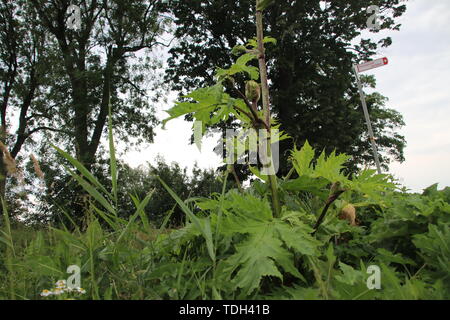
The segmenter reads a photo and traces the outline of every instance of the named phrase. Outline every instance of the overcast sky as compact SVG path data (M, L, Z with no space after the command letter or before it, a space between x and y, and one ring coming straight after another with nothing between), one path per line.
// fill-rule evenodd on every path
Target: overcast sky
M367 72L375 75L377 80L377 91L389 98L388 107L399 111L404 117L406 125L400 132L406 137L405 163L392 163L390 172L412 191L420 191L431 184L438 183L440 188L450 185L450 35L450 0L409 0L407 4L408 9L400 20L402 24L400 31L388 33L393 39L393 45L379 51L379 57L389 57L389 65ZM155 143L144 147L141 151L133 151L126 154L125 160L134 167L147 162L154 163L155 156L159 154L169 162L176 162L191 169L196 161L200 168L216 168L222 161L211 151L214 144L214 139L204 140L202 152L189 143L192 124L179 119L167 123L166 130L157 129ZM167 115L162 111L172 107L170 103L161 107L158 113L160 120ZM173 95L169 101L173 101L177 95Z

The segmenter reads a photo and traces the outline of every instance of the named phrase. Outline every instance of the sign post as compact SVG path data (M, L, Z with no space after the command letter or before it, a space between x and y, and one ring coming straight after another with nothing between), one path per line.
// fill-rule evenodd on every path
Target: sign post
M375 68L383 66L388 64L388 58L382 58L376 60L357 65L354 65L354 71L357 81L360 97L362 105L367 126L370 140L375 161L378 173L381 174L381 168L376 145L373 132L368 110L361 82L359 77L359 73L365 71Z

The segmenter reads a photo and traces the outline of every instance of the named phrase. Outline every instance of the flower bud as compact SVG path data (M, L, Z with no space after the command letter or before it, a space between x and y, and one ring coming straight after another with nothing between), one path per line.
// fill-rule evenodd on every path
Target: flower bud
M261 92L260 85L255 81L251 80L246 82L246 95L247 99L253 102L258 102L260 98L261 94Z

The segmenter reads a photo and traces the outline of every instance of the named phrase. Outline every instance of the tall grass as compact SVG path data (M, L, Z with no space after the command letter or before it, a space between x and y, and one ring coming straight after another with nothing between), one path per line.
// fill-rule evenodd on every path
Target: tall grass
M13 265L13 260L15 253L14 245L9 217L6 205L4 199L1 199L2 205L3 219L4 229L0 231L2 235L0 237L0 241L6 245L5 260L5 265L8 275L8 291L10 299L15 299L14 282L15 275Z
M87 287L87 294L83 297L89 299L158 298L157 294L147 286L143 276L150 272L157 249L155 243L167 236L166 227L172 211L168 213L162 225L159 229L152 226L146 215L145 208L151 199L154 190L150 190L142 201L130 194L136 210L126 219L118 216L118 173L110 109L108 123L111 187L104 186L78 161L65 151L55 146L55 150L75 168L64 167L92 198L89 209L85 212L88 223L84 233L78 227L72 232L64 226L60 229L51 227L37 232L30 228L25 229L33 237L16 252L8 211L3 200L3 222L0 237L4 251L0 266L3 270L0 275L1 283L7 283L6 287L0 284L0 298L14 299L18 298L31 299L41 298L39 294L42 289L51 288L57 280L67 278L66 270L69 265L80 265L83 285ZM62 208L64 213L75 226L68 212ZM190 210L185 205L183 210Z

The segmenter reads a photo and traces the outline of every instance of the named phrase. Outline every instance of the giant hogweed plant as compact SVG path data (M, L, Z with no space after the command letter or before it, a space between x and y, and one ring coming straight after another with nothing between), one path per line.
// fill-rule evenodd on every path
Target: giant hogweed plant
M256 0L256 38L250 40L244 45L238 45L231 52L238 57L235 63L227 69L219 68L215 72L216 85L198 89L183 97L189 101L176 102L174 107L168 110L169 117L162 121L164 125L171 120L188 114L192 115L193 119L200 122L202 135L210 127L233 118L239 123L243 132L254 132L259 129L265 134L259 140L259 155L264 171L271 174L262 174L258 168L250 166L250 171L264 182L266 190L269 190L273 217L280 218L282 213L280 193L288 196L289 191L300 192L307 192L326 199L325 206L314 227L315 231L320 226L330 205L343 193L358 192L375 201L381 199L380 194L389 190L394 190L396 186L388 180L387 175L375 175L373 170L365 170L351 180L342 173L343 164L350 158L344 154L337 155L333 152L329 157L323 151L316 160L315 153L307 141L301 150L295 148L291 155L292 168L288 175L280 182L274 171L274 161L272 157L272 143L277 143L290 137L281 131L279 135L272 135L272 130L278 131L279 126L271 116L268 79L265 55L265 45L269 43L276 46L276 39L263 36L263 12L274 0ZM250 151L250 143L238 135L230 142L233 147L232 152L240 151L236 158L242 157L244 153ZM361 206L370 204L370 200L356 205ZM289 179L295 171L298 179ZM259 67L250 64L257 59ZM237 83L244 78L248 79L243 83ZM245 87L245 93L240 89Z
M327 156L323 151L318 158L308 142L300 149L295 148L291 153L292 171L281 180L273 173L264 175L255 167L249 168L260 180L247 190L231 191L206 200L196 200L196 205L201 211L196 215L171 191L169 186L165 186L191 220L184 228L171 234L167 240L167 246L171 247L175 242L174 251L183 254L193 275L201 274L203 297L228 298L246 298L269 292L283 284L289 284L288 288L312 285L311 280L318 286L317 296L325 298L333 297L320 259L322 250L330 241L345 232L358 232L358 228L337 219L336 213L354 199L360 200L352 206L359 207L382 203L383 195L394 190L397 186L385 175L376 175L374 170L365 170L351 179L342 173L344 163L350 158L345 155L333 153ZM168 112L169 116L164 122L190 113L195 120L202 122L202 133L209 127L234 117L244 130L263 130L262 149L263 164L273 165L271 144L290 137L282 133L274 138L271 132L279 127L271 117L269 91L265 53L265 44L277 45L275 39L263 36L262 12L271 1L256 1L256 38L234 48L232 53L239 57L230 68L218 68L215 75L216 85L197 89L184 97L189 101L177 102ZM305 206L304 195L321 204L320 212L315 212L316 208ZM197 243L199 236L204 238L205 246L192 247L193 242ZM199 298L187 290L180 297L187 298ZM237 148L240 139L234 139L235 150L249 148L249 144ZM334 259L331 246L327 253L329 261ZM259 68L251 65L257 59ZM333 214L326 216L331 207ZM160 276L162 271L156 271L155 275ZM246 83L239 83L243 78ZM205 261L205 254L210 262ZM245 92L239 89L245 87Z

